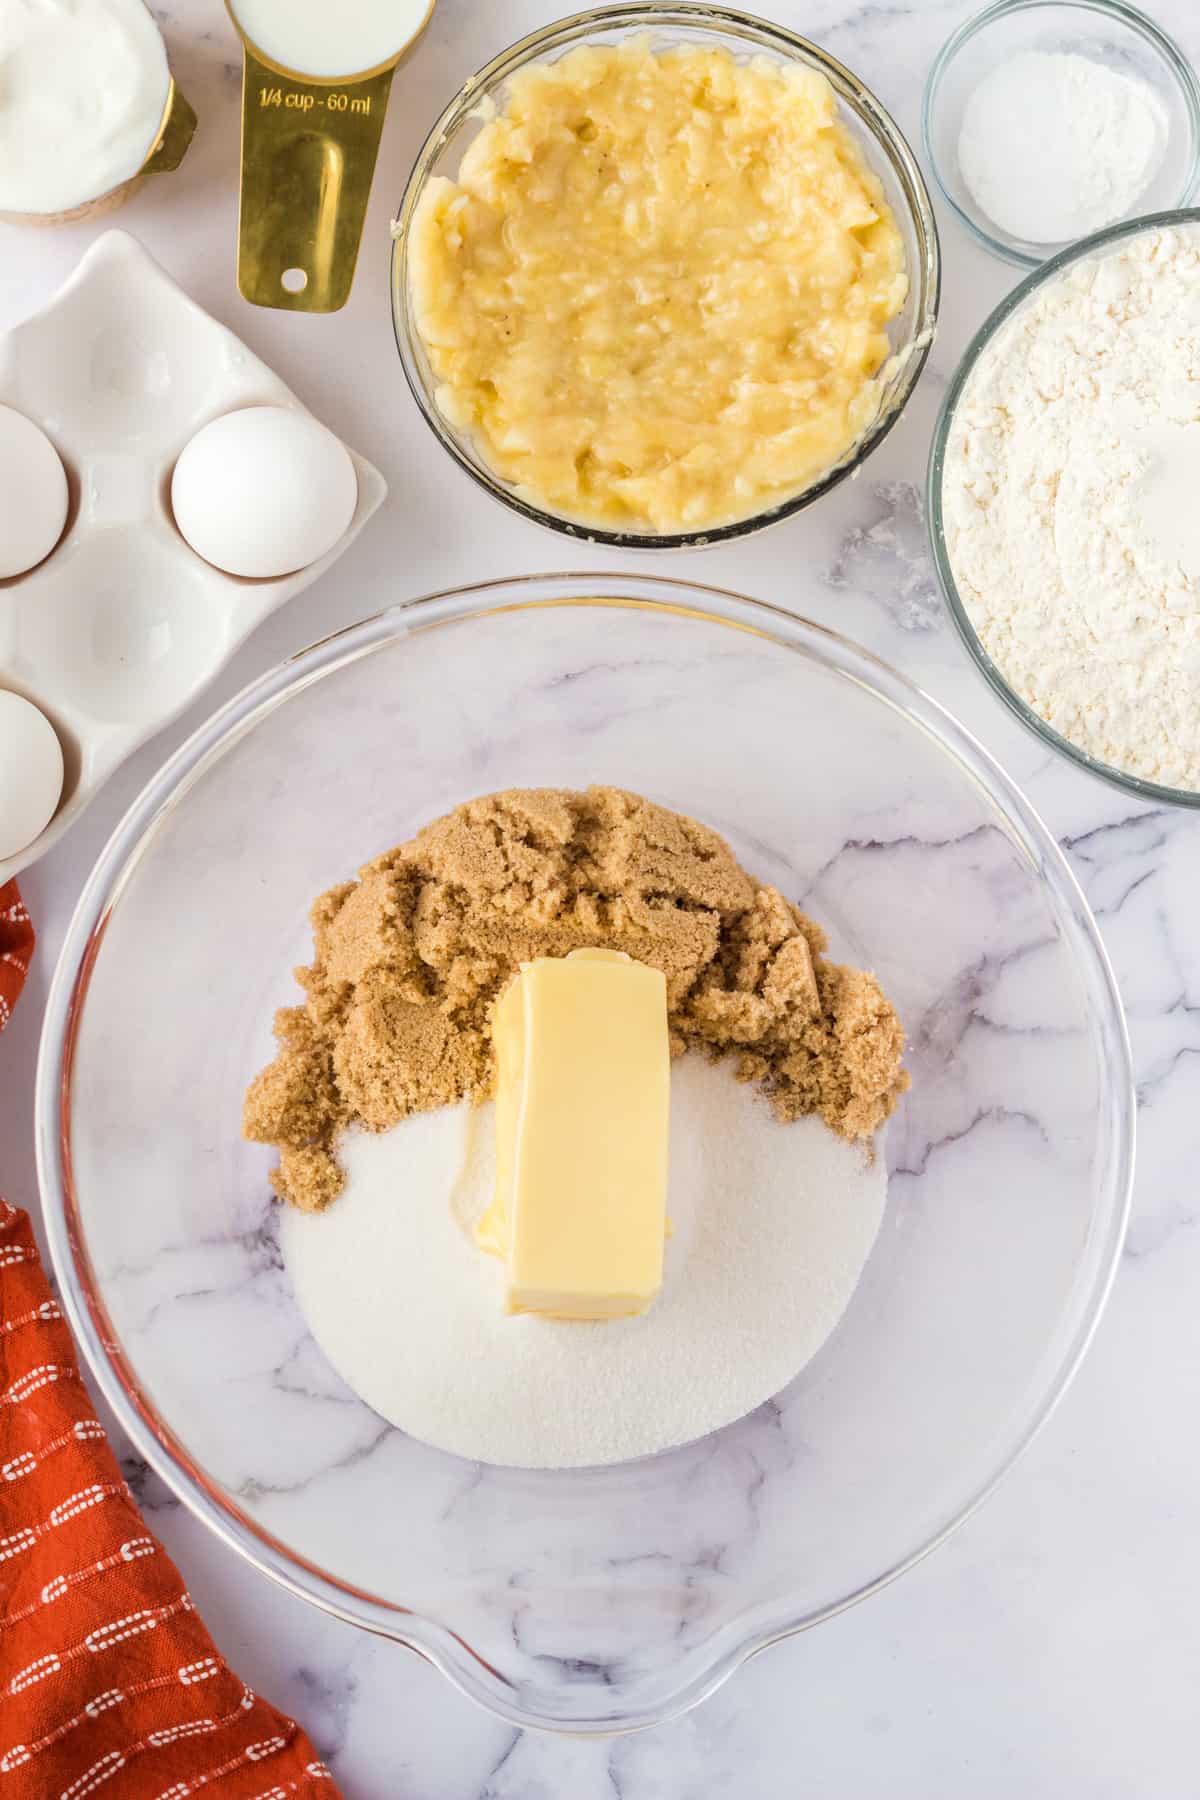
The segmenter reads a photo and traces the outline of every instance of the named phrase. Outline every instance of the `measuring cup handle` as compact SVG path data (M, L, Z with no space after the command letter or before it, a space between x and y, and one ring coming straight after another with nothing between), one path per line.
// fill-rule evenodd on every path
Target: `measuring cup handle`
M354 82L317 83L291 78L264 63L244 44L244 59L238 283L242 295L253 304L307 312L332 312L344 305L351 288L392 78L392 68Z

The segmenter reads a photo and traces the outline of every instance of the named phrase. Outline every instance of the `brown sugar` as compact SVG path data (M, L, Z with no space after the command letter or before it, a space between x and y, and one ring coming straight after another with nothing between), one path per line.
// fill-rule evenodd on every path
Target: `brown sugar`
M280 1196L306 1211L324 1208L343 1187L336 1139L351 1124L379 1132L416 1112L490 1094L493 1073L490 1007L523 960L597 946L615 948L664 971L673 1048L731 1057L737 1078L759 1083L783 1122L814 1112L845 1138L870 1138L906 1087L901 1023L872 975L825 961L826 934L792 903L742 870L725 841L705 825L624 791L599 786L584 792L544 789L506 791L470 801L364 867L358 880L327 891L313 905L314 960L296 973L306 1002L276 1014L279 1054L248 1088L243 1135L280 1148L272 1183Z

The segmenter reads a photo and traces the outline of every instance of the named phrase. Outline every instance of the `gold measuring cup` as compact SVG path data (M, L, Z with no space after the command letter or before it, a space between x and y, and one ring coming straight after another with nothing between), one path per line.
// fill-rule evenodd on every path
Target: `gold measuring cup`
M333 312L344 305L350 293L394 70L427 25L435 0L390 58L358 74L322 79L282 65L253 42L238 17L237 0L225 2L242 42L244 56L238 266L238 286L243 296L256 305L306 312Z

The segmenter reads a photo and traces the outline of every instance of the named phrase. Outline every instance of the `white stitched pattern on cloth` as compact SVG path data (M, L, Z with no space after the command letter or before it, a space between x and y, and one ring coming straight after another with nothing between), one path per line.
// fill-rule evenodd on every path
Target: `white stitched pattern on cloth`
M62 1664L58 1654L48 1653L36 1659L13 1677L8 1686L9 1696L14 1696L27 1688L61 1670Z
M180 1667L177 1678L182 1685L190 1685L210 1679L217 1675L224 1666L220 1659L215 1657L206 1657Z
M14 1380L4 1394L0 1395L0 1404L22 1405L39 1389L60 1380L80 1382L81 1378L77 1369L49 1363L37 1366Z
M258 1761L285 1748L288 1740L283 1736L275 1736L246 1747L245 1755L249 1761Z
M55 1528L68 1522L79 1514L113 1497L124 1497L128 1491L124 1482L94 1483L70 1496L52 1509L48 1517L48 1523Z
M9 1335L32 1324L59 1319L63 1316L56 1302L52 1299L43 1302L38 1306L27 1313L6 1321L0 1322L0 1336ZM6 1257L3 1251L0 1251L0 1265L16 1262L23 1260L21 1256Z
M127 1697L120 1689L111 1689L94 1697L85 1704L84 1715L91 1720L98 1717L113 1707L124 1703Z
M44 1444L36 1452L24 1451L0 1467L0 1478L11 1481L19 1479L33 1472L53 1454L78 1442L103 1438L103 1429L97 1420L85 1420L76 1421L70 1429Z
M219 1729L219 1722L211 1718L204 1718L191 1721L187 1721L149 1733L146 1741L148 1745L157 1748L163 1747L186 1737L208 1734Z
M13 1746L0 1758L0 1774L25 1764L87 1722L112 1709L151 1692L175 1686L183 1670L105 1691L88 1702L81 1713L63 1721L32 1743ZM210 1734L236 1722L243 1710L246 1689L235 1706L223 1714L161 1728L124 1747L123 1754L128 1764L149 1748L160 1748L186 1738ZM223 1774L250 1759L249 1752L243 1752L231 1763L224 1764L218 1772ZM203 1659L214 1664L211 1674L230 1672L219 1658ZM280 1747L286 1747L288 1738L270 1740ZM180 1793L191 1793L193 1788L180 1787ZM197 1778L197 1785L211 1777Z
M287 1749L291 1741L291 1736L276 1736L249 1747L219 1764L185 1781L174 1785L157 1796L157 1800L184 1800L268 1755ZM289 1779L284 1785L277 1785L254 1796L252 1800L288 1800L302 1791L297 1783Z
M129 1639L156 1629L161 1622L180 1608L177 1603L169 1607L143 1608L94 1629L83 1640L84 1647L91 1654L102 1653Z
M125 1482L94 1484L55 1506L46 1521L32 1527L24 1527L9 1537L0 1540L0 1562L29 1550L40 1539L85 1511L107 1499L116 1497L131 1498Z
M119 1770L125 1766L126 1758L119 1750L110 1751L74 1782L61 1792L60 1800L81 1800L111 1778Z
M21 1609L8 1612L0 1624L0 1629L7 1629L39 1610L63 1598L70 1590L122 1565L157 1553L157 1547L152 1537L130 1539L116 1551L80 1569L56 1576L43 1586L38 1598Z
M11 1696L60 1669L67 1663L89 1655L100 1654L133 1637L152 1630L180 1612L192 1610L191 1597L185 1593L172 1602L156 1608L143 1609L91 1631L81 1643L37 1659L11 1679L6 1691Z

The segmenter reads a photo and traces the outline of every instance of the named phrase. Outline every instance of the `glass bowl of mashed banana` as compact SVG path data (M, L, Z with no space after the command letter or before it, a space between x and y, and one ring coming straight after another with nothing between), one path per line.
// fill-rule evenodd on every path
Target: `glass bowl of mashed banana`
M439 117L418 157L393 229L392 305L400 361L421 411L444 448L489 493L528 519L578 538L616 546L698 547L755 532L806 507L859 466L904 410L932 342L939 300L939 246L928 192L910 148L882 105L845 67L809 42L777 26L714 5L611 6L563 20L520 41L473 77Z

